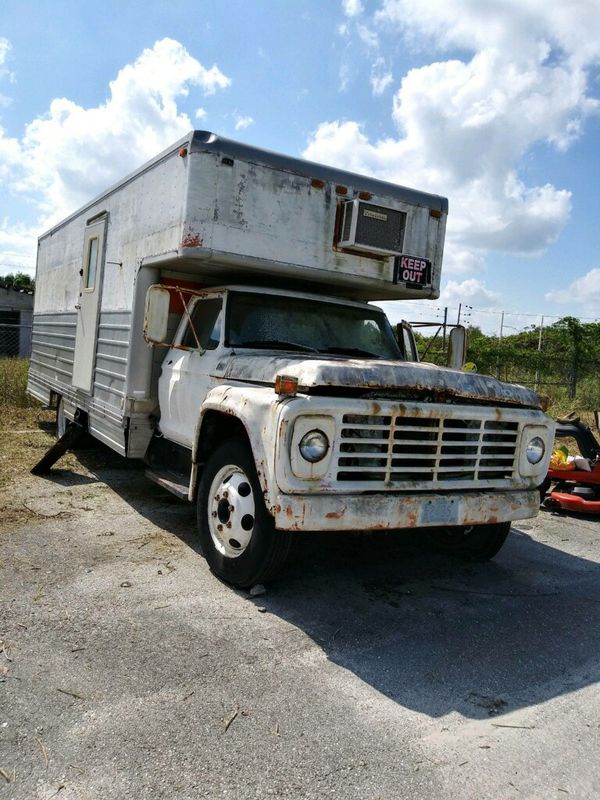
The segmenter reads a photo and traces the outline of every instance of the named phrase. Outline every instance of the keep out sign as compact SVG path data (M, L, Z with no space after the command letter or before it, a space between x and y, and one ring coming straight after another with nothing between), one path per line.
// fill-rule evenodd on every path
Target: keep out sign
M395 263L394 283L405 283L413 286L424 287L430 285L431 277L431 263L429 260L407 255L396 256Z

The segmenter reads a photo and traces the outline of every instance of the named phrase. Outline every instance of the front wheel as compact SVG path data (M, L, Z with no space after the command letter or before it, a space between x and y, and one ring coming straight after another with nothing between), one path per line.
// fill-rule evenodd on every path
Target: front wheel
M222 443L208 459L203 469L198 489L197 510L198 531L202 550L212 572L227 582L239 588L246 588L272 578L282 565L289 551L291 538L289 533L276 531L272 517L267 511L257 476L253 458L246 443L241 439L231 439Z
M503 545L510 531L511 522L502 522L451 528L438 529L430 531L429 540L433 547L440 552L453 555L464 560L482 562L492 559L499 551Z

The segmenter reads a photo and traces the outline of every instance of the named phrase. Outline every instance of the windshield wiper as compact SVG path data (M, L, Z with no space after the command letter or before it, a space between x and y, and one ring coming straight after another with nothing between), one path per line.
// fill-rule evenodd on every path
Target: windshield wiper
M283 340L251 340L237 343L232 347L243 347L272 348L283 347L288 349L307 352L319 352L316 348L300 343Z
M322 350L319 352L325 353L336 354L351 355L362 356L371 358L380 359L382 356L360 348L333 346Z

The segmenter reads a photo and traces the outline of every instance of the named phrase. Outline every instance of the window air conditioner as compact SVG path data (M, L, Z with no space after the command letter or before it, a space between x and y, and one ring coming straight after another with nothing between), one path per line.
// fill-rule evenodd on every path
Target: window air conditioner
M343 206L342 215L341 236L338 242L338 246L349 250L372 252L382 254L394 255L402 253L402 249L406 222L406 213L394 209L355 199L346 201Z

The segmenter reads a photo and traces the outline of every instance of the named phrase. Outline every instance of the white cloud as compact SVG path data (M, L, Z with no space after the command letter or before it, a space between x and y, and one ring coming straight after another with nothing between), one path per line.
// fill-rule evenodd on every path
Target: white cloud
M343 12L346 16L351 17L355 17L360 15L363 11L363 6L361 0L342 0L342 6Z
M13 74L7 69L5 65L8 59L9 53L12 48L11 42L4 37L0 37L0 78L8 77L10 81L14 79Z
M235 130L241 130L246 128L254 124L254 119L250 116L245 116L235 115Z
M207 114L207 112L205 108L199 107L196 111L194 116L196 120L201 120L205 118Z
M374 49L379 47L379 38L376 32L366 25L360 24L356 24L356 31L359 38L364 45L369 48Z
M404 35L404 44L465 50L472 55L433 63L408 71L394 95L391 112L398 134L378 141L369 137L364 126L353 120L322 122L310 138L304 156L450 197L446 257L456 273L483 268L486 252L495 251L538 256L561 234L571 211L571 192L551 184L528 185L521 170L524 160L534 146L544 141L562 152L580 135L586 118L599 110L600 104L588 94L588 66L600 63L600 17L597 0L579 0L576 14L564 4L549 4L540 0L507 0L500 4L479 3L474 0L433 0L424 5L420 0L383 0L379 12L364 24L379 26L380 36Z
M375 17L383 26L392 24L414 37L425 36L435 44L449 48L458 47L472 51L493 47L510 54L512 58L528 57L532 47L554 47L566 54L570 60L578 64L590 63L597 59L600 52L600 18L597 0L579 0L574 4L562 2L549 3L545 0L504 0L493 5L472 0L430 0L425 4L417 0L384 0Z
M472 273L481 273L485 268L485 258L480 253L451 244L450 246L445 249L444 258L444 274L462 275Z
M15 81L14 73L10 72L5 65L7 61L9 53L12 48L10 41L4 37L0 37L0 80L8 79L11 83ZM0 107L9 105L11 101L10 98L0 92Z
M215 65L208 70L179 43L171 39L163 39L141 53L134 63L125 65L109 85L109 96L103 104L93 108L84 108L66 98L55 98L50 104L48 111L28 124L21 138L8 137L0 127L0 193L22 194L38 212L38 223L30 228L5 218L0 225L0 262L17 266L34 264L36 236L44 230L189 131L193 126L188 116L177 109L178 98L187 96L194 86L205 96L230 86L231 80ZM10 45L6 40L0 39L0 76ZM202 109L197 109L196 118L201 118Z
M573 281L568 288L556 290L546 293L545 297L549 302L564 303L571 305L575 304L583 306L588 310L591 316L595 315L598 316L600 307L600 268L593 268L583 276Z
M458 306L459 303L469 305L483 309L491 309L498 308L498 304L500 300L500 294L487 288L484 282L476 278L472 278L459 282L451 280L447 282L440 295L438 303L445 306Z
M0 273L5 273L11 271L21 271L33 275L35 271L36 250L38 230L20 223L12 225L8 219L0 220Z
M178 111L177 99L188 95L192 87L198 87L204 95L210 95L232 83L215 65L208 70L178 42L166 38L145 49L134 63L126 65L109 85L109 96L105 103L93 108L83 108L67 98L53 99L47 113L27 124L22 140L7 137L0 131L0 180L11 180L12 187L34 199L47 225L61 218L190 130L193 126L188 116Z
M383 58L379 57L372 66L370 80L372 90L374 95L381 95L393 81L393 75L385 66L385 62Z

